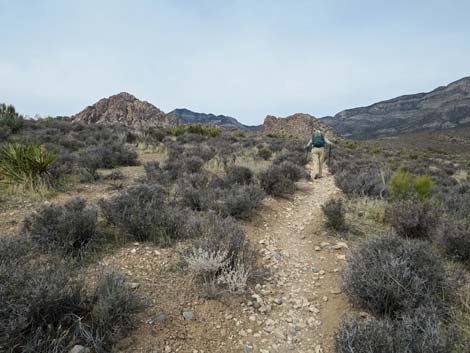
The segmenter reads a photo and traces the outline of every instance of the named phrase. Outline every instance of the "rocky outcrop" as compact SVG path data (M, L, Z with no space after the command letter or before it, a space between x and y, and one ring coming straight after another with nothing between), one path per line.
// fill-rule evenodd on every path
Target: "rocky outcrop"
M265 134L270 134L283 135L296 138L307 139L311 136L312 132L317 129L323 131L327 137L332 137L333 133L332 128L325 124L320 120L308 114L297 113L297 114L292 115L285 118L281 118L269 115L266 117L262 126L262 132Z
M260 127L254 126L249 126L241 124L238 120L232 117L227 116L223 115L218 115L202 113L194 112L190 110L186 109L176 109L169 113L168 112L168 116L174 116L180 121L187 124L201 124L214 125L223 128L229 129L250 130L255 130Z
M167 116L164 112L148 102L140 100L128 93L123 92L100 100L96 103L86 108L81 112L71 117L72 121L90 124L94 123L99 124L122 124L134 128L144 128L152 126L169 126L177 124L176 118Z
M470 76L429 92L402 96L365 107L345 110L332 117L326 117L321 120L335 129L338 133L350 138L372 138L396 135L405 133L425 131L434 131L444 129L470 126Z

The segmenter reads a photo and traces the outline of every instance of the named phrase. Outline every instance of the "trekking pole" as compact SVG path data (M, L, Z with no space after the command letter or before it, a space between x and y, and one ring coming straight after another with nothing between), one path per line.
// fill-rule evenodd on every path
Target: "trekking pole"
M328 162L331 162L331 156L332 146L330 143L328 154Z

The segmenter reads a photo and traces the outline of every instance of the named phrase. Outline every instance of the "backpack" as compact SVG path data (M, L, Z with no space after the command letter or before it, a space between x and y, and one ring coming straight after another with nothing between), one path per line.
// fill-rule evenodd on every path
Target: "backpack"
M325 140L324 135L320 132L315 132L312 136L312 143L313 147L324 147L326 143Z

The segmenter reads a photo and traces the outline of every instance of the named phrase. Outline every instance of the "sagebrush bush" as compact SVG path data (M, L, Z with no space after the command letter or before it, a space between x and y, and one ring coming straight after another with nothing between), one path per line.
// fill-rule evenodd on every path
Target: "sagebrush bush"
M278 165L271 165L267 170L262 172L259 176L260 184L263 189L267 194L275 196L284 196L291 193L295 192L296 188L293 180L289 179L283 172L282 168Z
M430 238L439 220L439 211L436 207L436 205L428 201L422 201L415 199L411 199L403 201L399 201L389 204L386 209L385 215L386 221L390 223L397 234L404 237L415 238Z
M355 304L377 315L387 315L393 317L412 312L422 306L432 306L443 308L446 300L451 297L452 286L442 260L433 251L430 245L425 242L400 238L396 236L379 236L363 241L351 253L347 260L347 265L343 275L344 291Z
M42 248L49 251L58 251L66 254L75 255L82 255L86 248L98 237L97 222L97 212L95 208L87 206L85 200L80 198L74 198L66 203L62 206L53 204L44 206L25 218L22 233L35 242Z
M300 166L304 166L305 165L309 162L310 158L310 154L308 154L302 149L300 150L296 149L292 149L294 150L284 151L282 152L278 155L276 157L273 161L273 164L280 164L287 161L296 164Z
M306 179L310 179L310 174L302 167L289 161L285 161L281 163L280 162L279 167L282 173L290 180L295 182L298 181L303 178Z
M235 292L239 291L243 289L249 276L249 274L254 265L254 252L251 247L242 228L232 218L223 218L214 213L210 212L201 218L198 224L198 231L201 237L194 241L193 245L183 255L190 271L202 279L204 285L209 287L212 291L217 285L225 287L230 291Z
M89 170L91 174L96 173L96 170L101 168L110 169L120 166L134 166L139 164L137 154L134 150L122 143L114 143L116 142L95 146L89 147L83 150L80 159L80 166Z
M447 219L438 226L436 239L440 247L449 258L456 260L470 266L470 222L462 221L451 219Z
M142 305L141 300L126 283L124 276L118 272L114 271L109 271L100 275L97 282L95 290L92 297L92 304L90 310L90 318L93 324L88 329L88 335L100 338L94 345L97 351L124 337L136 326L132 316Z
M76 344L81 344L98 352L111 352L117 341L123 338L134 324L131 316L137 309L138 299L117 275L102 277L94 291L86 288L79 274L66 262L54 257L38 256L33 244L24 238L0 236L0 333L0 351L15 353L38 353L67 352Z
M209 201L210 203L209 208L214 210L224 216L231 216L237 218L245 218L249 217L262 199L264 198L265 194L263 190L256 184L242 185L238 184L234 184L230 189L220 189L215 192L215 198Z
M467 218L470 213L470 183L466 182L461 184L440 188L439 192L434 196L432 201L437 205L442 205L442 206L446 212L456 219L462 220Z
M100 205L104 218L111 224L119 227L124 230L134 239L138 241L152 241L162 245L168 245L177 240L187 238L192 236L191 229L187 228L189 217L186 210L186 212L172 205L168 201L168 195L164 189L158 185L150 185L143 184L130 187L119 195L107 200L101 200Z
M266 148L262 148L258 149L257 155L264 160L268 160L270 159L272 155L272 151L270 149Z
M340 231L346 229L345 214L346 213L342 199L329 199L325 204L321 206L324 213L326 217L326 221L327 225L335 230Z
M236 184L246 185L252 183L253 179L253 172L249 168L241 166L232 166L227 169L224 179L227 185L231 185Z
M454 352L455 343L454 342L455 335L452 327L446 327L444 323L431 311L425 311L417 315L404 317L397 320L383 319L362 319L357 316L351 316L343 320L335 335L336 353L421 353L450 353Z

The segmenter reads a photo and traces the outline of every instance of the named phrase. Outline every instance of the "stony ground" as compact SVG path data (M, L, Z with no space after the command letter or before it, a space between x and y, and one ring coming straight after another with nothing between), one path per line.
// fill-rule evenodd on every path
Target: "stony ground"
M112 264L135 280L138 291L147 297L150 304L140 316L140 324L121 352L158 352L211 353L252 352L256 353L295 352L334 353L333 340L334 333L348 305L341 291L341 273L348 244L333 236L325 227L321 205L332 197L341 195L328 171L327 176L319 180L298 184L299 190L289 199L279 199L267 198L258 209L255 217L244 225L248 236L260 252L264 276L255 279L247 293L241 296L222 295L215 298L203 298L202 291L189 275L178 268L180 259L178 252L171 249L162 249L136 244L121 250L103 261L105 266Z
M195 282L191 275L182 270L179 250L186 245L181 243L175 248L162 249L150 244L129 244L112 251L89 269L90 281L101 271L111 267L127 275L133 288L146 299L145 309L137 315L138 325L130 337L123 342L121 352L236 353L280 353L289 352L334 353L333 336L344 312L348 309L346 300L341 291L341 273L348 244L335 236L326 227L321 205L332 197L340 196L341 192L335 185L333 176L326 171L324 178L298 184L298 191L289 199L265 198L252 219L244 223L247 236L260 253L261 275L255 277L246 294L236 296L223 294L214 298L205 298L203 289ZM62 202L78 194L93 203L102 197L108 197L116 191L106 185L90 184L57 196L49 202ZM16 231L24 215L38 205L31 204L22 208L3 211L0 227L5 233ZM123 169L130 182L142 174L142 167L131 167Z
M342 314L346 308L346 301L341 293L340 276L345 257L345 250L349 247L346 243L328 235L324 227L324 217L320 206L330 198L340 194L334 183L334 178L327 173L326 177L299 186L300 190L295 194L293 200L270 200L271 211L265 215L263 227L248 227L248 233L260 244L265 266L274 270L273 274L265 284L256 286L252 298L252 305L245 309L247 321L239 330L240 340L245 352L321 352L333 352L332 337Z

